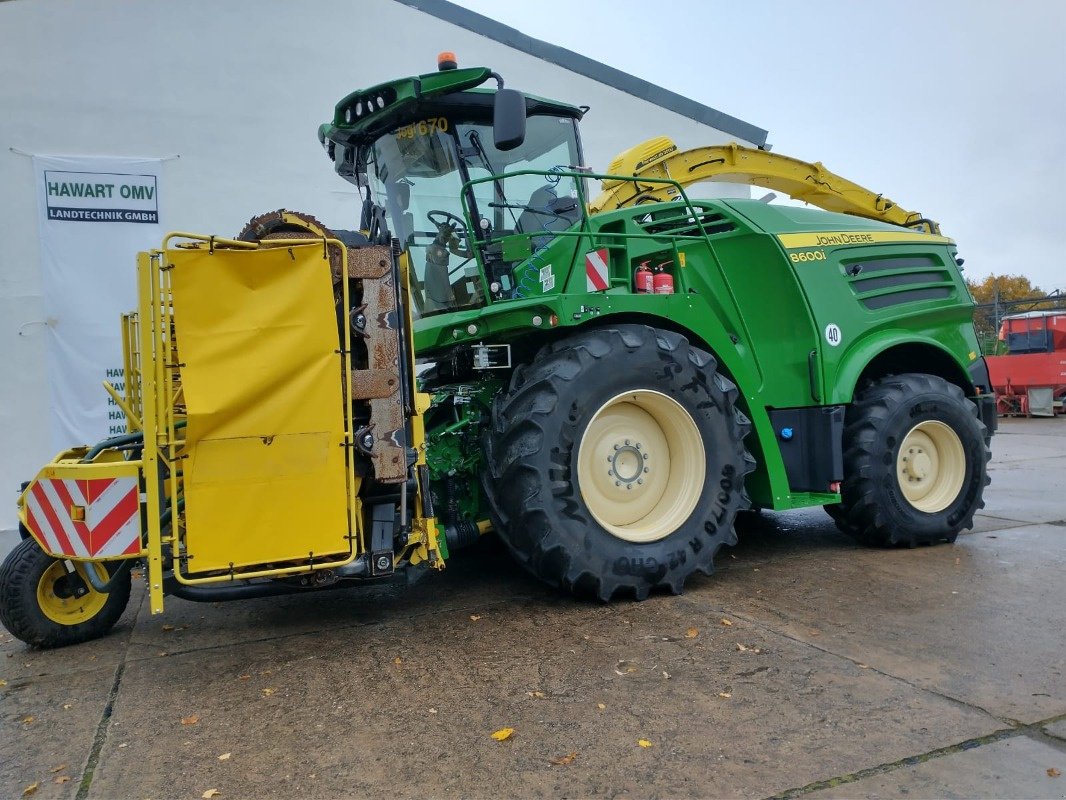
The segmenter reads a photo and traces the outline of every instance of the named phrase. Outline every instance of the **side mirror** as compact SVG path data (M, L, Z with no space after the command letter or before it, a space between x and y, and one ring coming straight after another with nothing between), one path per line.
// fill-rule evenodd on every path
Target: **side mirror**
M519 91L511 89L499 89L495 95L493 121L494 143L497 150L504 151L511 150L521 145L524 140L526 129L526 107L524 95Z

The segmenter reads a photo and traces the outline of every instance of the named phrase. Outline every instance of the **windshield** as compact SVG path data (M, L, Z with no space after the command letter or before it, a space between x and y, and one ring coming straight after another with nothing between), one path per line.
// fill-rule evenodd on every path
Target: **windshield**
M471 204L479 240L469 243L461 198L462 185L469 180L520 170L565 171L580 162L575 123L571 118L540 115L528 118L525 142L513 151L498 151L493 144L492 125L479 123L452 123L446 116L431 118L403 127L376 140L367 157L367 172L374 202L385 208L393 231L408 255L411 273L411 291L416 317L480 306L486 301L475 253L489 240L516 233L541 234L532 238L534 249L542 248L558 231L569 227L582 217L574 179L554 174L513 176L475 185ZM502 296L518 296L509 276L502 276Z

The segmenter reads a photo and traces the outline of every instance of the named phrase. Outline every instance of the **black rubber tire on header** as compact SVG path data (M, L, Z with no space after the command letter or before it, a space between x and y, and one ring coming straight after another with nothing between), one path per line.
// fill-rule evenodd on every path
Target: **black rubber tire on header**
M38 598L38 588L46 578L58 572L55 566L62 563L44 552L34 539L27 539L20 542L8 555L0 567L0 623L17 638L34 647L45 649L77 644L101 637L109 631L120 618L128 603L131 591L130 570L124 570L106 595L102 596L86 583L89 592L84 597L90 606L99 605L90 615L71 613L72 624L63 624L48 616L42 608ZM69 595L69 589L61 585L64 578L52 582L50 588L60 595Z
M841 490L841 504L824 507L841 531L866 544L885 547L954 542L959 532L972 526L975 513L984 506L983 491L990 481L986 468L990 457L985 428L974 405L958 387L937 376L917 372L883 377L861 390L846 411L844 438L844 477ZM937 464L943 461L960 476L958 489L923 509L908 498L900 478L902 450L910 434L929 426L947 433L947 445L938 456Z
M516 368L508 391L495 398L491 428L484 436L486 459L483 481L496 530L516 559L529 571L552 586L608 601L619 595L642 600L657 588L679 593L693 572L712 573L715 554L723 544L735 545L734 515L750 505L744 490L744 478L755 466L743 443L751 423L737 407L738 389L718 371L715 359L677 334L640 325L621 325L582 331L543 348L531 363ZM686 518L683 502L670 512L681 522L663 522L651 541L631 541L609 531L592 512L581 489L578 462L583 439L601 411L629 403L629 392L667 405L674 419L698 434L702 447L688 464L706 463L702 485L697 478L687 496L696 503ZM641 524L655 525L658 500ZM671 481L676 477L672 464L681 462L674 452L666 468ZM662 427L664 418L649 417Z

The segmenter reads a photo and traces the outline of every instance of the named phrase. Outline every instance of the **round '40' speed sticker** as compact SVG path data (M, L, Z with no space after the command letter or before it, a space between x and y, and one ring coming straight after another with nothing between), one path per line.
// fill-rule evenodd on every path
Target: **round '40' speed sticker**
M841 331L838 325L834 323L831 323L826 326L824 333L826 340L830 346L835 347L841 345L842 337Z

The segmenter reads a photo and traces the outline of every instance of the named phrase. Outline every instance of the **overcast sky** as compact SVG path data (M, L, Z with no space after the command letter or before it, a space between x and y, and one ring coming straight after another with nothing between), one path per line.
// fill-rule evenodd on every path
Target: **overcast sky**
M1066 188L1066 0L929 0L925 2L878 3L837 0L722 2L715 0L452 0L532 36L578 52L768 130L774 151L813 161L940 222L944 233L957 241L967 277L980 279L991 273L1024 274L1045 290L1066 289L1063 200ZM661 133L633 120L633 144ZM535 92L537 87L512 79L513 87Z

